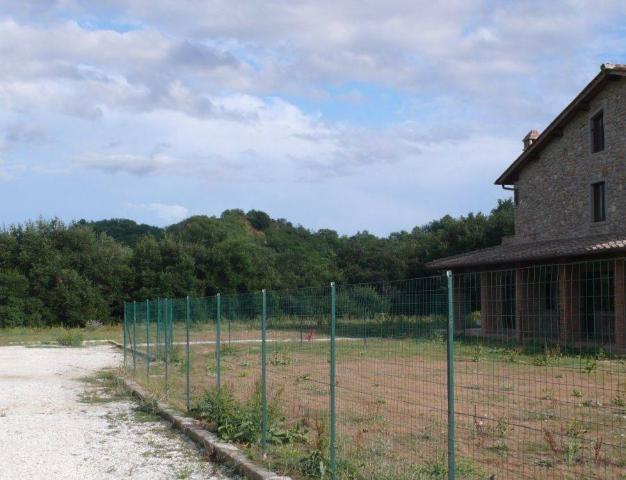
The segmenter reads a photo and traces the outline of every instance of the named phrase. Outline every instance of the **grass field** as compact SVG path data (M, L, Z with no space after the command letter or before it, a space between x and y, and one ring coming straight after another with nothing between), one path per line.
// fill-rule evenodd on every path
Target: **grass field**
M68 329L60 327L31 328L21 327L8 328L0 329L0 346L33 344L58 344L60 339L66 339L71 337L83 340L112 340L121 341L122 337L122 329L120 325L105 325L94 328L74 328Z
M607 357L601 350L579 355L542 345L517 346L481 343L477 340L456 342L456 438L459 478L476 479L497 478L626 479L626 361ZM446 343L437 329L419 338L379 338L371 332L361 338L340 334L356 330L352 328L337 332L337 419L340 478L419 479L445 478L447 440ZM319 464L327 450L329 399L329 341L313 329L275 329L268 332L267 373L270 405L286 419L280 427L291 435L289 442L270 444L267 459L263 459L257 445L250 445L249 453L270 467L298 478L319 477ZM261 379L259 331L250 324L233 323L221 331L221 385L243 404L252 399ZM193 404L216 386L217 370L214 327L198 325L190 330L190 390ZM167 398L179 408L185 409L185 334L181 324L174 327L174 345L168 368ZM136 356L136 378L147 385L158 395L165 395L164 363L152 361L148 378L145 357ZM149 332L154 356L155 332ZM146 344L138 344L138 350L147 350Z

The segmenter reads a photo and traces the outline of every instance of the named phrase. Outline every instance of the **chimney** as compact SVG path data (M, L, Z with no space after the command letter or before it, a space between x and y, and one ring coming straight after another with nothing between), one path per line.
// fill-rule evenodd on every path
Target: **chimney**
M524 151L526 150L535 142L539 135L539 131L532 129L523 139Z

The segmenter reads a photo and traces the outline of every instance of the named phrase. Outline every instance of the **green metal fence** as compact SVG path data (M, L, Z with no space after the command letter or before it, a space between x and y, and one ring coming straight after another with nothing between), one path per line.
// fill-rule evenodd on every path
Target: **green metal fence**
M159 299L125 304L124 349L126 369L156 395L199 418L226 439L246 446L253 459L296 478L379 479L626 478L626 365L622 357L626 344L624 324L624 261L606 261L520 267L506 270L466 272L401 281L262 292L201 298Z

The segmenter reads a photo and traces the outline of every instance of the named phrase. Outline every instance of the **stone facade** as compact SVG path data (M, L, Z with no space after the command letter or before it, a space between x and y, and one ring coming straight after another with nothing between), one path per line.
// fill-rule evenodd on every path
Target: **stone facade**
M455 274L454 293L456 329L459 334L475 335L520 342L557 342L588 347L600 345L612 351L626 352L626 65L605 65L596 77L553 122L542 135L533 130L524 139L524 151L495 183L502 185L514 185L516 190L515 235L503 240L502 245L429 262L429 268L453 270ZM606 220L594 222L593 203L593 184L605 182ZM603 115L604 149L593 153L592 120L600 111ZM477 310L481 317L477 328L475 319Z
M538 159L533 161L521 170L515 186L518 190L518 203L515 214L515 236L513 241L517 243L615 233L626 233L626 78L609 82L589 103L588 111L580 111L562 130L562 137L552 139L542 150ZM591 184L599 181L606 181L607 209L607 222L593 223L592 218ZM592 153L590 120L601 108L604 112L605 150L597 153Z

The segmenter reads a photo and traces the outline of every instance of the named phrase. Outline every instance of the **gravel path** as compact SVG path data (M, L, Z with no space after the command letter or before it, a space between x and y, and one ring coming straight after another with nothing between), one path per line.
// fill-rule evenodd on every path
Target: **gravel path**
M119 365L120 354L109 346L84 348L48 348L0 347L0 480L70 479L235 479L222 469L204 460L192 444L172 431L165 423L137 409L137 405L126 397L111 396L93 376L103 368ZM85 383L84 378L92 375L92 381Z

